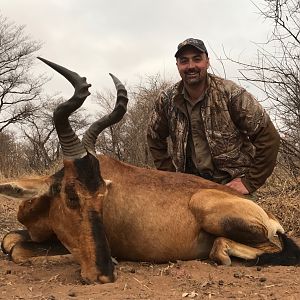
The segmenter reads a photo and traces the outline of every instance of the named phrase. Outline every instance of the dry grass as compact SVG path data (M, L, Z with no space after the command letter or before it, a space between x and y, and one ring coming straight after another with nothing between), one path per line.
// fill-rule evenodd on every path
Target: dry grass
M284 228L287 232L291 232L293 236L294 235L300 235L300 201L299 190L298 192L298 196L292 195L287 195L289 194L278 196L273 196L271 195L261 198L256 202L268 211L273 213L277 217Z
M259 190L259 200L256 202L268 211L272 212L280 221L286 231L291 233L293 235L300 235L300 178L292 178L286 175L281 173L280 170L276 170L276 171L271 177L268 182L264 187Z

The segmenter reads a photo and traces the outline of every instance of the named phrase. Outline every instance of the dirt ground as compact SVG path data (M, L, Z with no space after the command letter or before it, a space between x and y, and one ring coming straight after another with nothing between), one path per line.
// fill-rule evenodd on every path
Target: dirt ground
M0 299L45 299L49 300L64 299L186 299L300 299L300 267L265 267L247 266L236 260L233 265L229 267L213 265L207 261L190 261L186 262L180 261L173 263L159 265L147 263L120 262L116 267L118 277L115 283L107 284L83 285L80 280L79 271L79 265L70 261L51 263L46 261L39 265L17 265L9 261L7 257L0 253ZM0 205L0 240L3 235L13 229L21 228L16 219L16 213L19 202L1 198Z

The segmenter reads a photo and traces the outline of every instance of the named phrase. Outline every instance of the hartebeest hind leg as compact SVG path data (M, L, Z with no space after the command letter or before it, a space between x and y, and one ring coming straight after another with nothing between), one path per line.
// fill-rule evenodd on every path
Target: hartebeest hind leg
M10 256L11 260L17 263L38 262L39 260L44 262L46 258L51 261L57 260L61 260L61 256L64 256L70 252L63 246L59 240L55 239L43 242L35 242L31 240L29 234L27 230L16 230L18 231L13 231L4 236L3 240L1 244L2 251Z
M242 258L247 260L251 260L255 259L260 255L264 253L262 250L242 244L223 237L218 237L214 242L212 249L209 256L213 260L220 264L225 265L231 265L231 260L230 256Z
M258 256L266 252L279 252L282 248L277 232L283 233L284 231L279 222L270 216L260 207L252 201L218 190L206 189L195 193L192 197L189 206L199 223L201 229L217 237L211 250L210 257L220 263L227 265L231 264L230 256L234 256L246 259L254 259Z

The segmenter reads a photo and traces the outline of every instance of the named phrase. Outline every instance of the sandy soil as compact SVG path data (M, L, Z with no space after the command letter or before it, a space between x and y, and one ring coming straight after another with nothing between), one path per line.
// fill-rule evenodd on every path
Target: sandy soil
M78 264L68 261L57 263L45 262L39 265L17 265L9 261L7 257L0 253L0 299L45 299L49 300L64 299L186 299L300 299L300 267L247 267L237 260L231 267L217 266L205 261L192 261L155 265L148 263L121 262L116 266L118 277L115 283L102 285L98 284L92 285L83 285L80 280ZM21 228L16 219L16 211L19 203L11 200L1 198L0 205L0 240L3 235L13 229Z

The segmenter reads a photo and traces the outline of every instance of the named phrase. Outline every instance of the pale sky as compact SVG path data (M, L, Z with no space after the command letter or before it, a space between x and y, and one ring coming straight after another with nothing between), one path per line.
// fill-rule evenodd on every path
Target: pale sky
M256 61L256 45L252 42L265 42L272 28L259 14L250 0L114 0L110 1L98 0L1 0L0 13L18 25L26 25L25 31L35 40L41 41L43 45L37 55L62 65L88 78L88 82L92 84L91 92L114 88L108 73L111 72L128 86L133 86L139 82L141 77L158 73L168 79L179 80L174 57L178 43L189 37L202 39L206 44L212 65L223 75L222 67L216 58L224 57L223 48L232 58L250 61ZM44 72L53 78L45 87L47 94L61 91L67 98L74 92L68 82L41 62L37 60L36 72ZM234 80L237 76L236 70L230 65L225 64L227 77Z

